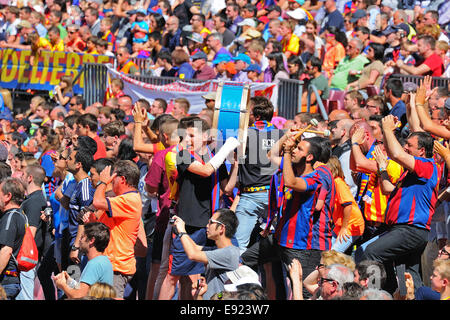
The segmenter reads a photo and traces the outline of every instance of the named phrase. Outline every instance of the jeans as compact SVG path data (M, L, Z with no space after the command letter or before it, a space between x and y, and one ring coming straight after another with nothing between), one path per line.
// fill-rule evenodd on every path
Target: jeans
M240 248L241 254L246 250L250 240L250 237L254 228L258 221L258 218L262 217L267 216L268 204L268 190L263 192L243 193L240 196L239 202L236 209L236 215L238 219L239 223L238 227L236 231L235 236Z
M35 279L37 275L37 267L36 267L26 272L22 271L21 270L20 275L21 289L19 294L17 295L16 300L34 300L34 295Z
M8 300L15 300L15 299L19 293L21 288L20 284L2 284L3 289L4 289Z
M334 237L333 235L332 242L332 246L331 250L333 250L344 253L360 236L351 236L346 240L341 241L337 241L337 237Z
M363 259L375 260L384 264L386 268L387 278L387 285L386 290L393 294L397 286L394 269L394 265L399 265L404 264L406 268L406 272L409 272L413 278L415 291L423 285L419 270L421 255L425 248L427 242L429 231L424 229L409 225L394 225L377 239L368 245L364 250Z

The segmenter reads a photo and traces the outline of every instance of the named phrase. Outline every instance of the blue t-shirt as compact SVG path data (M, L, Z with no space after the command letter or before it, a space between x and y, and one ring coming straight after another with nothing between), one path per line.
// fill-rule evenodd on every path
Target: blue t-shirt
M80 282L83 282L91 286L97 282L102 283L106 283L113 286L113 268L111 263L108 257L104 255L100 255L88 261L82 273L80 278Z

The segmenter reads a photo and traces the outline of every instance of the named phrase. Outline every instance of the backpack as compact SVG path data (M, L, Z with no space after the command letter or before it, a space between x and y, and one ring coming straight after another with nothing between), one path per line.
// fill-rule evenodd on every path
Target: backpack
M15 210L12 212L16 212L23 216L25 220L25 234L22 243L21 247L17 256L17 258L12 255L15 262L19 271L24 271L24 272L28 271L32 269L38 264L39 254L35 240L30 228L27 217L24 213Z

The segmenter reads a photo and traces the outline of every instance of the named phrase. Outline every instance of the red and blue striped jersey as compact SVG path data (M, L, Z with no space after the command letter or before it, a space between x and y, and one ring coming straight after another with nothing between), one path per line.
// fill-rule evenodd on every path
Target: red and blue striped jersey
M283 203L282 213L276 228L275 235L279 245L289 248L298 249L306 249L329 250L331 247L332 213L331 211L334 207L335 191L334 181L328 167L321 166L311 173L301 177L306 183L308 189L304 192L299 192L293 191L289 194L284 196ZM320 196L324 196L326 204L321 211L315 211L315 205Z
M406 170L399 179L395 189L390 195L387 205L386 212L386 224L390 225L399 224L407 224L430 230L430 224L434 212L438 194L438 190L439 178L437 165L433 159L415 157L414 171L410 172Z

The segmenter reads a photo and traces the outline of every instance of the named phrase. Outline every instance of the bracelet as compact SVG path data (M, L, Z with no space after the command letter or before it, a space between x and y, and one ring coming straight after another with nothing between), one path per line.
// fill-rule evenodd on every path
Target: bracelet
M134 121L135 124L139 123L140 124L144 122L142 121Z
M103 184L107 185L108 184L102 181L100 181L97 185L97 187L101 185L102 184Z
M352 146L354 145L359 146L359 143L358 142L354 142L353 141Z
M424 104L418 103L414 104L417 106L421 106L424 107Z
M180 232L178 235L179 240L183 235L187 235L187 233L185 232Z

